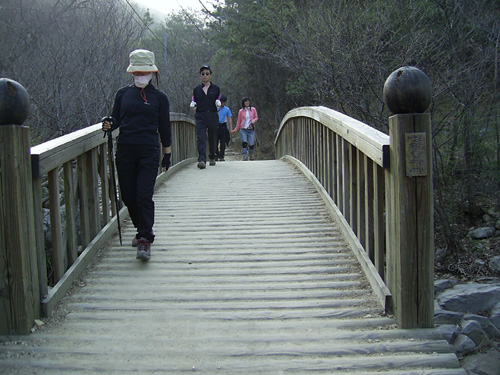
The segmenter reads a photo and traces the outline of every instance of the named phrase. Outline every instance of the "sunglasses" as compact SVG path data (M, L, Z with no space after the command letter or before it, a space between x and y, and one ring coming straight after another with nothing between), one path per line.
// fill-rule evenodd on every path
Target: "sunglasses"
M203 76L208 76L212 73L206 72L200 74Z

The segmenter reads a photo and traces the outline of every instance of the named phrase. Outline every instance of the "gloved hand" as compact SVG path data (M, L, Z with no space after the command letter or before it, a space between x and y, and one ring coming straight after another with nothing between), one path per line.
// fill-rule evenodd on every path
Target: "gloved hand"
M166 171L170 168L171 164L171 153L165 153L162 160L162 164L161 164L164 171Z
M221 105L221 101L217 99L215 102L217 108L220 108Z
M106 116L101 119L102 125L102 129L105 133L106 132L112 128L113 122L113 118L110 116Z
M196 108L197 105L195 101L192 101L190 104L190 108Z

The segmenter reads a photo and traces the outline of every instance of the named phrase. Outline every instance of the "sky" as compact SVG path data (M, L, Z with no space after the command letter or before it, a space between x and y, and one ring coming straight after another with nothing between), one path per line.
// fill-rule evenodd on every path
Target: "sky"
M131 0L134 2L141 5L145 8L149 8L151 13L155 10L167 14L171 13L173 11L179 11L183 8L186 9L201 10L202 8L198 0Z

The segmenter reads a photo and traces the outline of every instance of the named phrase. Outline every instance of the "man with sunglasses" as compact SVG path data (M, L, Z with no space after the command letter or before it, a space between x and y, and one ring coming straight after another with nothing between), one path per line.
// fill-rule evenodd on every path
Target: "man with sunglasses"
M217 135L218 125L219 121L218 117L217 108L221 106L220 97L220 91L219 87L210 82L212 73L211 68L207 65L200 67L200 76L202 83L194 88L191 104L191 108L196 108L195 118L197 133L198 161L197 167L200 169L206 168L206 155L207 133L208 131L209 154L210 166L215 166Z

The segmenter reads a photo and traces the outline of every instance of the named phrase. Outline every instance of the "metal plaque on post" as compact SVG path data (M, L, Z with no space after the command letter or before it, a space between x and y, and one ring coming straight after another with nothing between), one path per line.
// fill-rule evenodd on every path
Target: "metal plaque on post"
M427 176L427 164L426 141L426 133L406 133L405 136L406 160L406 173L407 177L423 176Z

